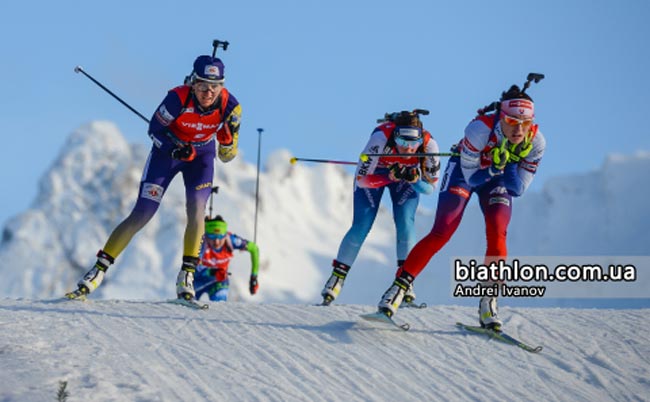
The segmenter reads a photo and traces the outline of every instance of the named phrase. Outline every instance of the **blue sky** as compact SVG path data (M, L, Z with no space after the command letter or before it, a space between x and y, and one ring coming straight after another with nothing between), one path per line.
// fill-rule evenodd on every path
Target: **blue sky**
M282 147L301 157L356 160L377 120L385 112L420 107L432 111L423 121L444 150L461 138L464 127L478 108L494 100L512 84L522 84L528 71L545 73L546 79L528 91L536 102L537 120L547 139L547 151L532 189L537 192L550 177L598 169L610 153L627 154L650 149L650 134L647 126L650 86L650 1L634 1L456 2L420 1L244 1L183 4L175 1L90 2L65 0L58 2L5 2L1 5L0 44L0 75L5 93L0 110L3 132L0 224L29 207L34 202L40 177L49 169L71 132L91 120L113 120L130 142L149 144L145 123L73 69L78 64L149 118L168 90L182 82L196 56L210 52L213 38L230 41L228 52L219 52L226 66L227 87L240 100L244 111L240 143L244 159L256 162L258 127L264 127L262 158ZM435 206L436 196L424 198L423 205Z

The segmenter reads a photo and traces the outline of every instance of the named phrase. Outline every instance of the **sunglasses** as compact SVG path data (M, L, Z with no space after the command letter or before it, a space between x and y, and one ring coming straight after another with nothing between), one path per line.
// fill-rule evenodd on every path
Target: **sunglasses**
M395 140L396 145L401 147L404 148L415 148L419 147L422 143L422 139L407 139L400 137L396 137Z
M218 234L211 233L205 235L210 239L215 240L222 239L226 237L226 234Z
M195 90L201 92L206 92L209 90L213 92L216 92L219 88L223 86L223 84L221 83L211 83L203 81L198 81L193 84Z
M398 127L395 134L396 134L394 138L396 145L405 148L415 148L421 145L423 141L422 133L419 128L407 127Z
M534 119L520 119L509 115L502 112L501 117L506 124L510 126L515 126L515 127L520 125L524 128L528 127L532 124L533 120Z

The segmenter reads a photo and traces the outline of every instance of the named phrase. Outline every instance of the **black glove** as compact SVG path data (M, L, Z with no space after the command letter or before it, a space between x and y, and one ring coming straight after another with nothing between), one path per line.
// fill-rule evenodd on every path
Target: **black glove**
M257 276L255 275L251 275L250 277L249 286L249 290L251 295L255 295L257 293L259 285L258 286Z
M420 172L418 168L416 167L409 167L405 172L402 178L406 181L410 183L414 183L418 181L420 177Z
M401 165L399 163L395 163L389 167L391 179L398 180L402 180L406 181L410 183L416 183L420 176L419 168L415 167L409 167Z
M179 145L171 151L171 157L178 160L188 162L194 159L196 155L196 151L192 144L188 143L184 145Z

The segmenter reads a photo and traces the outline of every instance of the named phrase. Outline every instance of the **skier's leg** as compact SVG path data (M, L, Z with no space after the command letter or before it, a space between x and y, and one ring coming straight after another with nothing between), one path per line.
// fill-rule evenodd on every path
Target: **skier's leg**
M336 260L351 266L354 262L362 245L371 229L377 214L383 193L383 187L378 189L357 188L353 195L353 220L352 225L344 237L340 245Z
M194 256L198 256L200 249L201 239L204 233L204 224L205 208L212 190L212 184L214 164L214 154L209 152L203 153L199 152L196 158L191 162L186 164L182 171L185 186L187 223L185 230L184 237L183 255Z
M324 299L324 304L328 304L336 298L341 290L345 279L353 262L355 261L360 249L372 226L376 217L383 192L383 188L371 189L357 187L354 192L353 197L353 220L352 225L344 237L339 247L337 257L332 264L333 268L332 273L328 279L321 293Z
M460 223L471 193L463 188L464 192L458 191L446 191L439 194L437 209L434 224L430 232L416 244L410 252L401 270L408 272L412 276L416 278L425 267L433 256L446 244L455 232Z
M498 261L499 259L507 256L507 230L511 219L512 211L512 197L507 192L506 188L501 186L489 186L479 192L479 202L485 219L487 246L485 263L488 264L493 261Z
M415 216L419 201L419 193L416 192L411 185L405 182L401 182L389 186L389 189L392 202L393 219L395 224L396 232L396 255L398 260L405 260L409 252L416 242L415 231Z
M223 301L227 301L229 290L229 281L226 276L226 279L219 281L215 282L210 288L209 293L209 297L211 301L216 301L218 302Z
M512 213L512 198L507 192L506 188L499 183L495 181L494 185L487 186L478 193L480 206L484 215L486 231L487 246L484 264L489 264L503 258L507 257L507 231ZM501 328L502 322L498 316L497 297L482 297L479 302L479 321L481 326L491 328L497 330ZM492 281L488 281L487 285L497 282L501 282L496 277Z
M450 162L445 173L445 184L439 195L438 203L434 225L430 233L420 240L409 253L404 265L397 271L395 280L382 297L378 305L379 309L389 315L394 314L399 306L406 292L410 287L417 275L422 271L434 254L440 250L451 237L459 225L472 191L465 182L459 164Z
M392 203L394 221L396 229L396 245L397 267L398 271L402 268L408 254L416 242L415 231L415 216L419 201L420 195L414 190L412 186L404 182L401 182L389 187ZM412 304L416 297L414 290L413 284L410 284L404 296L403 302Z
M115 228L109 237L103 249L107 253L116 258L121 254L136 233L145 226L158 210L166 189L178 170L179 162L172 159L155 148L153 148L148 158L143 174L143 178L140 184L138 197L135 205L130 215Z
M138 198L131 214L114 229L103 248L97 254L97 260L93 266L78 283L78 288L82 293L87 294L93 291L102 283L105 273L116 257L121 253L131 240L134 235L153 217L159 206L165 191L171 180L176 173L175 167L179 164L153 147L148 157L140 185Z
M198 151L194 160L185 163L182 167L182 173L185 185L187 222L184 237L183 260L180 272L177 277L176 288L178 298L194 299L195 294L193 282L196 263L198 263L201 240L204 233L204 218L207 201L211 193L214 163L214 151L209 143L202 150Z

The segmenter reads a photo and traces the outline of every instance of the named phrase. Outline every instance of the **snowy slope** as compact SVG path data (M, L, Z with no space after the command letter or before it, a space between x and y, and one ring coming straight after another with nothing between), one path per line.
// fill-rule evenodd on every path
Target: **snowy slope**
M647 401L650 394L650 327L647 310L603 310L502 308L506 327L512 335L545 346L541 354L530 354L519 349L458 331L453 325L456 320L474 322L474 308L454 306L402 311L399 318L412 324L409 333L377 326L358 319L358 314L373 310L370 306L348 305L325 307L298 305L231 303L214 304L205 312L159 302L102 300L86 302L1 299L0 304L0 401L54 401L60 381L67 381L68 401L503 401Z
M128 144L116 126L109 122L93 122L80 128L70 135L50 169L40 181L38 198L22 213L7 222L0 245L0 296L35 298L55 297L73 288L77 280L92 265L96 251L102 246L111 230L129 213L136 198L138 185L148 148ZM339 166L316 164L289 164L290 151L280 150L272 154L262 166L257 237L261 252L260 292L252 298L246 290L250 263L248 253L238 254L231 265L232 300L274 303L313 303L319 299L320 290L330 272L341 239L350 226L352 214L352 175ZM611 156L598 171L555 178L546 183L541 192L529 192L516 201L509 236L509 254L514 255L647 255L650 248L650 209L645 206L650 195L650 189L641 185L650 175L650 153L640 153L629 156ZM108 273L107 280L93 295L93 299L130 299L157 300L174 295L174 280L180 265L182 237L185 220L183 186L178 176L166 194L158 213L135 238ZM377 219L347 280L338 302L349 304L375 304L394 276L396 260L390 200L385 197ZM474 299L453 299L450 260L456 256L482 256L485 246L483 219L476 201L472 199L456 235L418 278L416 288L420 300L432 304L476 304ZM238 158L229 164L216 163L214 183L221 188L214 200L214 213L220 213L229 221L231 231L249 239L254 237L256 167ZM416 218L417 238L421 238L431 228L434 211L421 208ZM539 307L543 301L526 299L513 301ZM631 305L625 301L615 307Z

